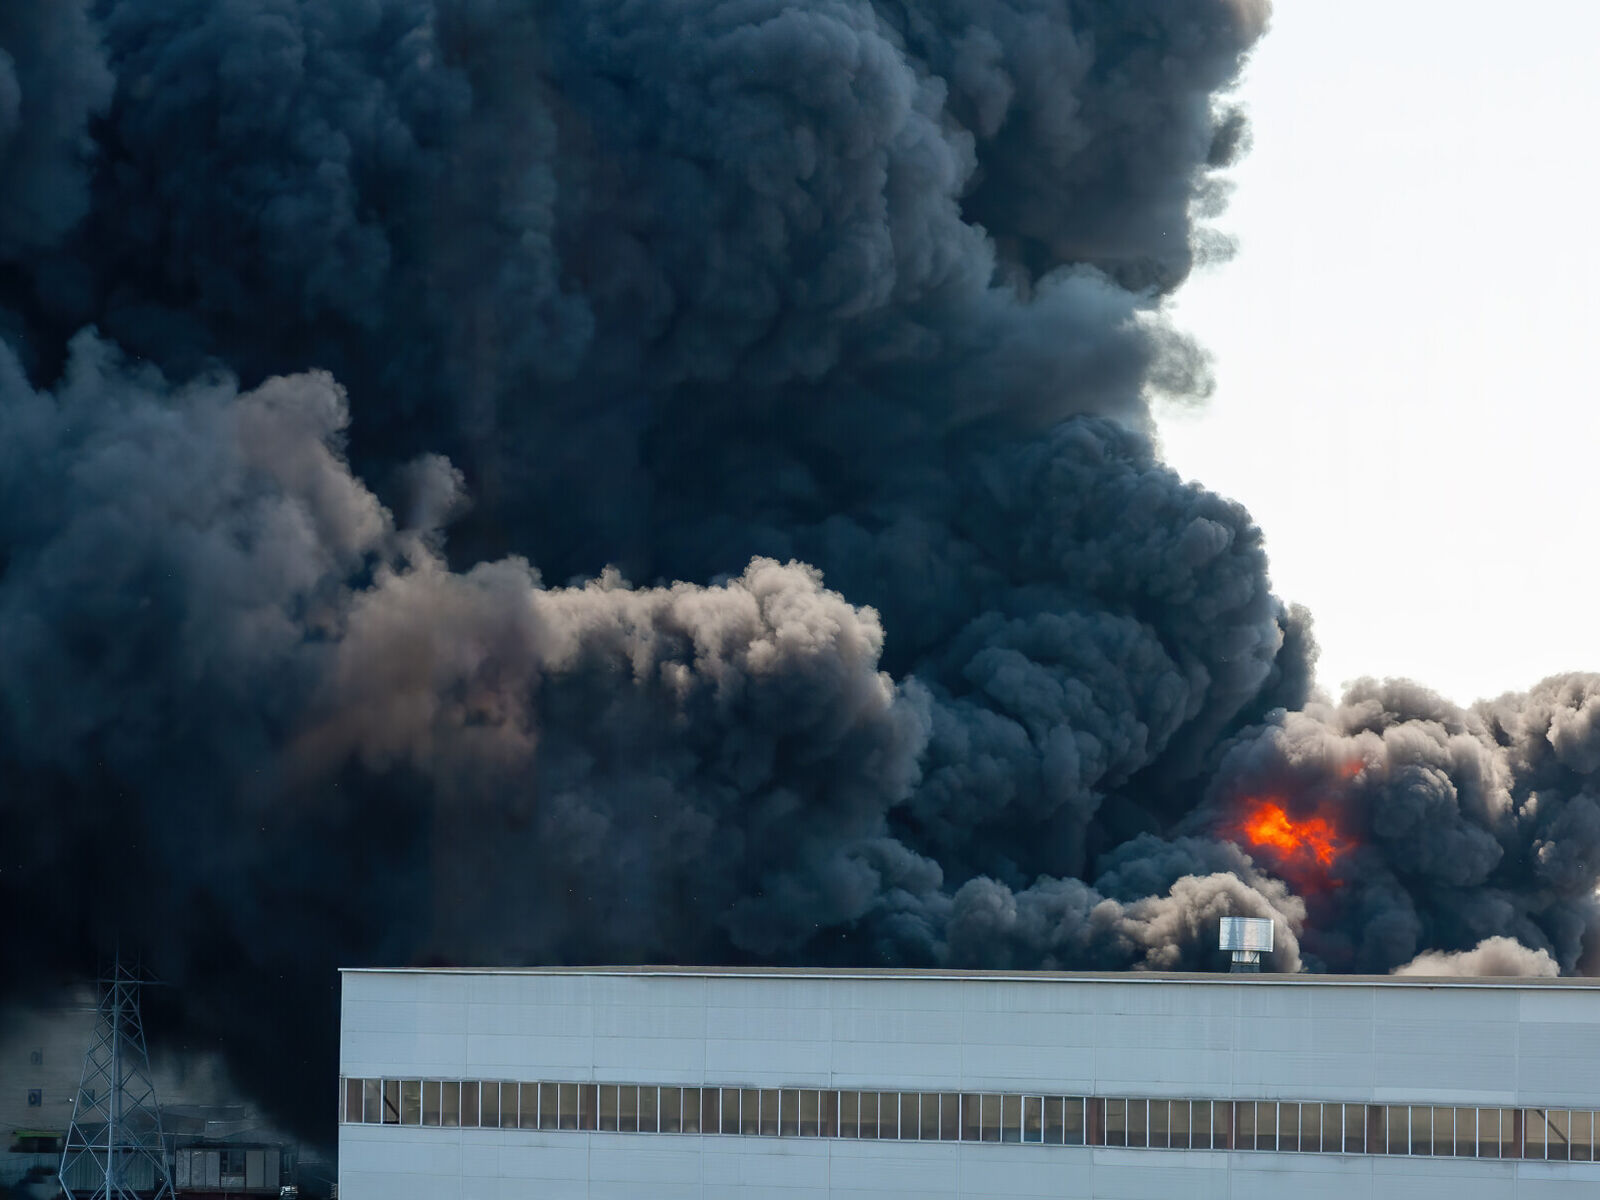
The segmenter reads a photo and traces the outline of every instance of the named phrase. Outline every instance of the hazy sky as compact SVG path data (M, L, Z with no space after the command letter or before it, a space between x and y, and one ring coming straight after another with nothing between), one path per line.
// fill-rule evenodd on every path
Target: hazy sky
M1600 4L1547 2L1521 10L1490 3L1281 3L1240 89L1254 124L1254 148L1235 170L1236 192L1219 225L1240 244L1235 260L1192 277L1173 312L1213 352L1219 391L1203 411L1162 413L1165 453L1179 471L1246 503L1266 532L1279 594L1312 607L1323 652L1319 676L1330 690L1362 674L1413 676L1460 701L1525 687L1555 671L1600 668L1594 597L1600 593L1594 370L1600 259L1595 230L1600 180L1593 129L1600 112Z

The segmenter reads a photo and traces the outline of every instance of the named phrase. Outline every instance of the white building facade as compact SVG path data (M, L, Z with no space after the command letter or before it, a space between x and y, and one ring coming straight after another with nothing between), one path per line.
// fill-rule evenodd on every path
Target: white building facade
M341 1200L561 1200L580 1197L667 1200L1068 1197L1101 1200L1359 1197L1550 1200L1600 1196L1600 989L1583 980L1438 980L1348 977L642 968L348 971L342 977L339 1179Z

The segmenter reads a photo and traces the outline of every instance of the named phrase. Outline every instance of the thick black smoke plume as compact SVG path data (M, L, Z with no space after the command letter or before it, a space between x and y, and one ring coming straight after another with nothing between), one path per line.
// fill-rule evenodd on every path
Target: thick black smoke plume
M1161 299L1225 241L1205 228L1246 130L1224 98L1267 17L1253 0L982 0L547 4L513 0L10 0L0 23L0 901L32 918L3 935L16 982L91 966L118 926L180 990L186 1036L221 1044L243 1086L316 1132L331 1053L333 967L365 963L667 960L1183 968L1208 965L1219 915L1275 916L1281 969L1580 969L1589 950L1600 826L1600 677L1570 677L1464 712L1409 684L1362 685L1339 707L1312 698L1310 619L1273 597L1260 533L1240 507L1176 478L1151 447L1149 396L1206 392L1204 356L1163 320ZM1341 855L1320 871L1240 836L1241 812L1266 795L1340 830Z

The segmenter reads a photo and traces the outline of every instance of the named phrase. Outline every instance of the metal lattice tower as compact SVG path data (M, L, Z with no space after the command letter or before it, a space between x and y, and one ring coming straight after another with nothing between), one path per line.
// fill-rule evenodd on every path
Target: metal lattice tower
M139 999L141 980L137 972L123 965L119 956L109 977L103 979L97 1033L87 1053L59 1170L59 1181L68 1200L131 1200L135 1197L174 1200L155 1088L150 1077Z

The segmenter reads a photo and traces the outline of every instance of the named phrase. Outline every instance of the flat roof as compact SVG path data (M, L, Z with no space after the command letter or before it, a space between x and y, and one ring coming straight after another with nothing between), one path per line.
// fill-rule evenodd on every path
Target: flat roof
M498 975L717 978L763 978L869 980L923 979L968 982L994 981L1158 984L1162 983L1307 986L1369 986L1416 987L1590 989L1600 988L1600 977L1524 977L1381 975L1134 971L1116 972L994 970L963 970L932 968L819 968L753 966L613 965L599 966L456 967L341 967L341 974Z

